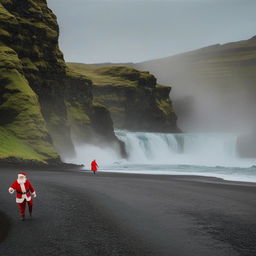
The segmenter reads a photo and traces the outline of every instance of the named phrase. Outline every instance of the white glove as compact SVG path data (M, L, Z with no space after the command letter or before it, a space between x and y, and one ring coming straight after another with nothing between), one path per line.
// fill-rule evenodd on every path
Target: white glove
M14 190L11 186L8 190L10 194L13 194L15 190Z
M35 199L36 195L35 190L32 194L32 195Z

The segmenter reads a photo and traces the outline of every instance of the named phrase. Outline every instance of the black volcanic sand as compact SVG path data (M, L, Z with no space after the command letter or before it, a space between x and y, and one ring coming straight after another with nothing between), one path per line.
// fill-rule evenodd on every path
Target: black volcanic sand
M7 236L10 229L10 221L7 215L2 212L0 212L0 242L4 240Z
M0 193L0 211L4 212L10 220L11 226L8 236L0 243L0 256L7 256L24 255L28 256L63 255L86 255L113 256L117 255L194 256L256 256L256 184L250 183L229 182L214 178L190 176L158 176L127 174L98 173L94 176L90 172L74 171L58 171L34 170L28 171L30 180L36 189L38 195L34 202L34 216L31 220L28 216L25 222L20 221L14 195L10 195L7 190L9 186L16 177L18 170L6 170L0 169L1 180ZM2 227L7 223L5 218L1 217L1 237L7 232Z

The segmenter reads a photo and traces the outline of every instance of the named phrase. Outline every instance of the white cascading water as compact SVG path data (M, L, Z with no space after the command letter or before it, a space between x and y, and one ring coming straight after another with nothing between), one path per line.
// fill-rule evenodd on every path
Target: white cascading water
M235 148L237 136L230 134L177 134L155 133L129 132L121 131L116 131L116 134L120 140L124 141L129 155L129 162L139 164L154 164L197 165L214 166L219 165L232 166L235 160L237 166L238 165Z
M112 148L101 148L90 145L85 145L76 147L77 156L76 159L68 160L75 163L84 164L86 168L89 168L89 164L91 160L96 159L104 171L137 172L141 173L162 174L187 174L213 176L227 179L245 181L256 181L256 170L253 166L256 164L256 159L241 159L236 154L236 147L237 135L233 134L173 134L159 133L131 132L120 130L115 131L117 137L125 143L126 149L129 156L127 160L122 159L117 151Z

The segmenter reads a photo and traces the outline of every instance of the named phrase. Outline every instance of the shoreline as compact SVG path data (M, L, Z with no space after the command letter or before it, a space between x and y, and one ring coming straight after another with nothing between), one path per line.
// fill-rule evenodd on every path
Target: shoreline
M64 163L64 162L56 164L45 164L37 162L26 162L26 161L18 163L16 162L9 162L1 161L0 159L0 170L4 168L13 169L24 169L29 168L33 169L46 170L52 170L50 169L59 170L74 170L81 169L85 166L83 165L76 164L70 163Z
M156 178L170 177L190 180L203 182L214 183L231 184L244 186L242 185L249 185L256 186L256 181L250 181L232 180L226 179L222 177L218 177L217 175L207 175L187 173L181 174L183 173L160 173L160 174L156 172L152 173L127 171L118 171L112 170L106 171L98 170L97 173L103 175L113 175L122 177L126 176L129 177L136 176ZM39 171L52 172L66 172L68 173L71 172L89 173L93 172L89 169L82 169L85 167L82 165L71 164L67 163L67 164L56 166L52 165L28 166L4 165L0 165L0 175L2 169L6 169L18 172L24 169L31 169L25 171L29 172L35 172Z
M248 177L237 177L236 175L221 173L222 174L207 171L205 172L201 171L197 172L196 171L192 172L187 172L182 170L180 171L162 170L156 171L150 170L144 171L146 170L139 170L135 171L123 169L124 170L118 170L112 169L114 170L99 170L99 172L106 173L111 173L116 174L114 173L137 175L137 174L142 175L151 175L158 176L156 175L167 176L193 176L213 178L217 178L224 181L236 182L247 183L251 183L256 184L256 173L255 177L251 178L255 180L252 180ZM47 164L43 164L38 162L30 161L24 161L20 159L15 159L20 161L15 162L10 161L4 161L2 158L0 161L0 169L4 168L19 169L19 170L24 169L33 169L51 171L58 171L56 170L65 171L77 170L84 171L89 171L91 170L86 170L84 165L82 164L67 163L63 162L53 164L51 163ZM236 167L214 166L193 166L195 169L208 168L212 169L217 168L217 169L222 168L229 170L244 169L246 170L251 169L255 169L255 173L256 171L256 164L249 167ZM183 168L187 168L191 167L191 165L177 165ZM170 169L172 166L170 164Z
M241 180L233 179L227 179L223 177L218 176L213 174L214 175L207 175L199 174L183 173L185 174L179 173L173 173L175 174L169 173L160 173L160 174L156 172L148 173L144 172L140 173L141 172L123 171L114 171L109 170L111 171L98 171L102 173L122 174L138 175L142 175L163 176L169 176L180 177L178 176L185 177L189 177L191 178L196 177L203 178L216 179L220 180L224 182L228 182L246 184L252 184L256 185L256 181ZM83 170L80 171L83 172ZM85 171L87 171L86 169Z

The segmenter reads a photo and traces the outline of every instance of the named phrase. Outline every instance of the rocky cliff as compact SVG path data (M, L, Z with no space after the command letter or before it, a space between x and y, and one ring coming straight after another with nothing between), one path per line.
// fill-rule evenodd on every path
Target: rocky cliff
M142 72L130 67L124 66L110 66L90 65L74 63L69 63L67 64L73 71L86 76L93 82L93 96L95 102L105 106L109 109L114 125L115 129L125 129L133 131L167 132L179 132L176 123L176 116L169 96L171 87L164 86L157 84L156 78L148 72Z
M0 159L7 159L18 158L28 160L34 160L46 163L60 163L60 154L63 158L75 155L73 141L99 143L99 138L102 143L120 143L114 135L112 121L108 112L104 107L93 103L92 90L92 82L81 75L75 74L66 67L62 54L58 46L59 31L55 16L48 7L45 0L0 0L0 130L0 140L1 144ZM98 128L99 123L105 127L104 131Z

